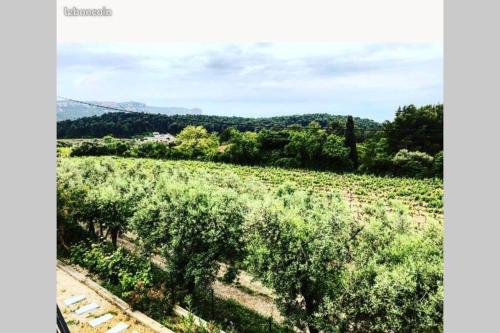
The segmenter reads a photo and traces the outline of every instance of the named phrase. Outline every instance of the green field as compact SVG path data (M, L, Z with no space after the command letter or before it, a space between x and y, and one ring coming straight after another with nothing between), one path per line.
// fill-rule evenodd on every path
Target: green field
M304 190L311 190L316 195L331 191L340 193L354 206L364 206L378 202L388 203L392 201L399 202L408 207L411 214L415 216L430 216L440 220L443 220L443 181L437 178L423 179L388 177L381 177L370 175L359 175L351 173L340 174L332 172L297 169L287 169L271 167L243 166L224 163L204 162L185 160L166 160L160 161L152 159L105 157L82 157L70 159L75 161L112 160L117 164L126 165L133 168L140 167L146 170L153 168L175 171L187 172L193 175L200 175L212 177L216 183L228 183L228 179L235 178L256 186L263 190L287 183L293 184Z
M194 173L205 173L219 177L224 177L231 173L248 181L256 182L268 187L280 185L287 182L295 185L305 190L311 190L315 193L323 193L329 191L340 191L346 199L357 205L363 205L378 202L399 201L408 207L413 215L428 215L442 219L443 209L443 183L441 179L420 179L372 176L373 175L359 175L350 173L340 174L332 172L327 172L298 169L286 169L270 167L241 166L222 163L187 161L166 161L158 163L166 167L185 170Z

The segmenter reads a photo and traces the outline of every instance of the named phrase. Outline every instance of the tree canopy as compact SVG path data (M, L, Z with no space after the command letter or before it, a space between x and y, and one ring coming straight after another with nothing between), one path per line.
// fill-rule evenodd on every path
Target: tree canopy
M344 126L346 122L347 116L324 114L310 114L261 118L228 117L224 116L194 115L174 115L170 116L158 114L112 112L100 116L88 117L72 120L61 121L57 123L57 138L101 138L107 135L112 135L119 138L130 138L150 133L156 131L164 133L170 133L175 135L188 126L202 126L209 132L221 133L228 128L234 128L240 131L252 131L256 132L262 129L282 129L292 125L306 126L312 121L316 121L321 127L325 127L333 121ZM354 120L358 129L381 129L381 124L369 119L356 118Z
M251 120L244 118L231 118L236 125L227 127L222 123L217 123L222 132L214 132L200 125L188 125L178 132L176 142L168 145L156 142L126 139L120 140L107 136L100 140L85 140L73 146L72 156L96 155L116 155L120 156L183 159L192 159L252 165L267 165L283 167L295 167L341 171L349 171L408 177L442 177L443 171L443 105L417 107L410 105L398 109L394 122L385 122L383 128L377 129L366 128L367 124L361 120L350 116L346 117L343 125L335 116L325 125L321 122L327 119L321 117L304 125L301 124L304 119L315 119L313 114L296 117L259 118ZM278 126L256 130L240 130L241 124L271 124L273 119L299 122L285 127ZM116 118L118 113L113 113L109 115ZM216 123L209 122L206 126L212 126ZM208 118L214 121L223 118ZM88 120L91 124L97 118ZM75 120L84 123L84 119Z

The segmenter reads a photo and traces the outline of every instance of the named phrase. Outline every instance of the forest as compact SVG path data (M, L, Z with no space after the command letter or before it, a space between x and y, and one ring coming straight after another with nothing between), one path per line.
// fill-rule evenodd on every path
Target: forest
M130 138L136 136L143 136L155 131L164 133L168 132L175 135L188 126L203 126L210 133L214 132L221 133L228 128L234 128L240 131L258 131L262 129L276 129L285 128L291 125L307 126L312 121L318 122L319 126L326 127L331 121L344 125L348 117L325 114L309 114L290 116L283 116L263 118L250 118L203 115L174 115L170 116L158 114L138 113L111 112L100 116L87 117L74 120L61 121L57 123L57 138L98 138L110 135L119 138ZM359 129L380 129L380 124L368 119L354 118Z
M189 159L232 163L246 165L259 165L292 168L300 168L421 178L443 176L443 104L418 107L411 105L401 107L396 111L394 120L381 124L349 116L306 115L294 117L279 117L254 119L233 117L221 119L209 116L159 116L111 113L100 116L58 123L58 138L73 137L84 138L88 136L98 138L104 135L103 139L95 139L75 141L69 140L60 140L60 146L71 146L71 156L90 156L113 155L128 157L142 157L166 159ZM166 131L176 134L177 141L170 145L143 141L138 137L133 140L119 138L149 131ZM224 120L228 122L215 122Z

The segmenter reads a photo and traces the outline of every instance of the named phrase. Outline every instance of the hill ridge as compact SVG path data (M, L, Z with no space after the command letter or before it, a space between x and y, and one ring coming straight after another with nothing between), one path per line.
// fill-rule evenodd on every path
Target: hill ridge
M306 126L312 121L317 121L322 127L326 127L330 122L335 121L345 125L347 115L333 115L325 113L318 113L295 115L252 118L246 117L205 115L201 114L169 115L136 112L132 113L110 112L98 116L86 117L73 120L66 120L57 122L57 138L78 138L101 137L108 135L124 138L136 136L155 131L163 133L167 132L175 135L188 125L203 126L210 132L220 132L229 127L234 127L241 131L254 131L262 129L282 128L294 125ZM355 126L360 129L379 129L383 125L371 119L354 117Z

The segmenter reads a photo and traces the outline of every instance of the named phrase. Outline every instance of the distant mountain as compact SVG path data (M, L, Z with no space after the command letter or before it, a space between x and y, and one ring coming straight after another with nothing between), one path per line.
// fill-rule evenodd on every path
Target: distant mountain
M216 132L220 133L228 127L234 127L241 131L257 131L261 129L283 128L294 124L303 126L307 126L312 121L316 121L323 127L327 126L329 122L336 121L345 126L347 116L324 114L310 114L261 118L230 117L205 115L166 115L143 113L112 112L103 115L57 122L57 138L97 138L109 135L122 138L127 138L153 132L170 133L174 135L178 133L184 128L189 125L203 126L210 132ZM366 130L381 129L381 124L369 119L354 118L355 127L361 131Z
M128 110L136 112L169 115L201 115L203 110L196 108L191 109L179 107L167 107L149 106L143 103L136 102L132 101L128 102L113 102L91 101L87 103ZM99 106L93 106L71 101L57 101L57 121L69 120L73 120L85 117L98 116L102 115L106 113L113 112L113 110L97 107Z

